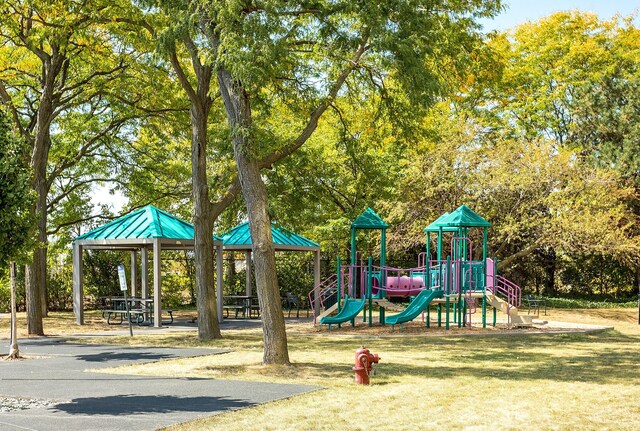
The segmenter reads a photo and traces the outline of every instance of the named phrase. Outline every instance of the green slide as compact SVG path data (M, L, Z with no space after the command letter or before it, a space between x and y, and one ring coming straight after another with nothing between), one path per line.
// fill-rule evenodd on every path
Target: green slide
M384 323L394 325L404 323L414 319L427 308L433 299L443 297L443 293L441 289L433 290L425 289L418 294L405 310L398 314L387 316Z
M327 316L323 317L320 321L321 324L337 324L352 320L354 319L363 308L365 304L366 299L352 299L346 298L343 303L339 313L334 316Z

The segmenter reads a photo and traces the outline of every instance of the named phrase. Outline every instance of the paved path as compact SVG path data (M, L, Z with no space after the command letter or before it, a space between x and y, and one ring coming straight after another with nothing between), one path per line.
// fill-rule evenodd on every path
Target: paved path
M142 363L165 359L224 353L220 350L197 349L147 348L63 343L61 339L41 338L20 341L21 353L36 358L20 361L0 362L0 397L24 397L48 402L49 406L0 413L0 430L64 430L68 431L111 430L151 430L197 418L300 394L317 389L309 386L276 384L221 380L130 376L88 372L84 370L111 367L134 363Z

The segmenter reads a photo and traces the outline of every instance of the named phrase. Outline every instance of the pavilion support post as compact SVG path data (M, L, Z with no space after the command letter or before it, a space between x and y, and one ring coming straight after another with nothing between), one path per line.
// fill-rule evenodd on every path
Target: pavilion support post
M222 244L216 245L216 293L217 301L218 319L219 323L223 323L223 248Z
M84 325L83 295L83 262L82 255L83 247L74 241L73 246L73 304L74 314L78 325Z
M156 238L153 241L153 271L154 293L154 327L162 327L161 304L161 283L162 279L161 268L161 245L160 240Z
M252 262L251 255L251 251L246 251L245 255L246 277L246 296L252 296L252 277L251 273L252 269L251 260Z
M130 287L131 289L131 296L134 297L136 296L137 286L137 251L132 249L131 254L131 269L130 267L131 275L130 273L131 283Z
M141 296L144 300L148 298L148 250L145 246L141 250Z
M314 268L314 288L313 292L314 292L313 296L314 308L313 315L318 316L320 312L320 306L318 294L319 294L320 278L320 251L319 249L315 251Z

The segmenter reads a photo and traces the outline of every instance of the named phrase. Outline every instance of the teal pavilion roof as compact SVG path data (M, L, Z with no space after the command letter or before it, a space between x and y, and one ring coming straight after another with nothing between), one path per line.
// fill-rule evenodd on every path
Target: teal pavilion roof
M271 231L273 243L276 249L283 250L318 250L320 245L300 235L281 227L277 227L272 223ZM250 250L253 245L248 222L244 222L234 227L225 233L221 235L224 249Z
M76 240L89 240L150 239L155 238L185 240L194 240L194 229L193 225L183 220L152 205L148 205L144 207L116 219L106 224L77 237ZM215 240L220 241L220 238L214 236Z

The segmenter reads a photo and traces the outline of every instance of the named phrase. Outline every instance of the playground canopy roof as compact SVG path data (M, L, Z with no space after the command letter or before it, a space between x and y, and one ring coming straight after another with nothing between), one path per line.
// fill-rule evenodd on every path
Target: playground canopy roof
M150 204L140 209L130 213L77 237L75 241L98 242L104 240L113 245L117 242L130 243L136 240L152 239L156 238L193 241L194 237L194 226ZM221 242L220 238L214 236L214 242Z
M451 213L443 218L439 218L439 226L448 227L455 227L459 228L464 227L490 227L491 225L489 222L465 205L462 205Z
M283 228L279 228L272 224L271 230L274 246L276 250L309 251L317 251L321 248L318 244L298 234ZM234 227L222 235L223 247L227 250L251 250L253 246L248 222L244 222Z
M378 215L370 208L367 208L351 225L351 229L385 229L390 226Z
M443 232L453 232L457 231L458 227L453 227L442 224L442 221L447 219L450 214L449 212L445 212L439 217L425 228L423 232L439 232L441 228Z

